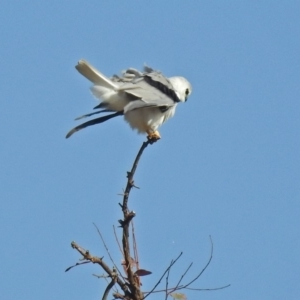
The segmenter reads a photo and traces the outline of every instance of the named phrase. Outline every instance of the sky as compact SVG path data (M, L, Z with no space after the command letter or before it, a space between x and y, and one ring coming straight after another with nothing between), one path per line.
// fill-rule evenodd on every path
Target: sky
M0 79L1 98L0 140L0 216L1 256L0 299L101 299L107 283L91 274L104 274L100 267L90 264L77 267L65 273L65 269L79 261L80 255L69 245L74 241L112 265L93 223L98 226L117 265L122 259L113 230L122 216L118 202L126 181L126 172L130 169L139 148L146 137L131 130L121 117L83 130L66 140L65 134L78 123L75 118L91 111L97 103L89 91L91 84L73 68L80 59L86 59L109 77L129 67L141 69L145 63L167 76L183 75L192 83L193 91L187 102L178 106L174 117L160 128L161 140L145 149L135 177L135 184L141 188L133 190L129 202L130 209L136 212L134 223L141 268L152 271L151 275L142 278L144 292L150 290L173 259L182 251L183 255L171 271L169 282L174 285L192 261L193 265L185 280L191 280L207 263L211 252L210 235L214 246L213 261L192 287L204 289L232 285L226 289L208 292L184 291L188 299L220 300L283 299L300 299L300 228L299 224L300 206L299 112L300 108L300 1L125 1L35 0L27 1L3 0L0 13L1 66ZM155 294L147 299L164 299L164 294Z

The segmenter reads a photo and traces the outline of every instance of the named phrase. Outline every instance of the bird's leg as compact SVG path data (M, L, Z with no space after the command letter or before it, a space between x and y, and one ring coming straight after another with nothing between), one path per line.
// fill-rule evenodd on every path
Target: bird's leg
M161 140L161 137L158 131L154 131L154 132L149 130L148 132L147 130L148 135L148 137L147 135L148 140L152 141L152 143L158 141L160 138Z

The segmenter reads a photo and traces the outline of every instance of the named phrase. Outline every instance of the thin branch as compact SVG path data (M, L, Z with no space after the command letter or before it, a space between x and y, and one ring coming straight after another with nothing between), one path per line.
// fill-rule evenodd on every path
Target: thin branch
M143 295L140 289L140 283L137 276L133 271L131 267L130 243L129 238L129 227L130 223L135 216L135 212L131 211L129 213L128 206L128 202L131 189L135 186L133 178L138 165L140 159L143 152L148 145L153 143L153 141L149 140L144 142L141 147L136 157L130 172L127 172L127 183L124 194L123 198L123 202L121 206L123 213L124 219L118 221L123 229L122 242L125 264L125 270L126 270L129 283L128 285L134 299L138 300L143 298Z
M67 272L71 269L77 266L84 264L90 263L90 261L83 261L85 262L77 263L74 265L69 267L64 271Z
M76 249L83 257L83 259L84 259L93 263L99 264L108 275L112 278L114 274L113 272L114 271L110 269L107 264L103 262L102 258L101 258L94 256L91 255L88 250L86 250L73 241L71 244L72 248ZM128 295L128 290L127 286L118 276L116 281L120 287L124 292L124 293Z
M109 292L111 289L115 284L117 280L117 276L118 277L115 269L113 269L113 273L111 282L110 282L106 288L102 298L102 300L107 300L107 295L108 297Z
M207 263L203 269L201 271L193 280L186 284L180 287L178 287L178 290L181 289L187 288L189 286L199 278L207 268L209 265L212 259L213 255L213 243L211 237L212 236L208 236L210 237L211 246L211 250L210 257Z
M107 254L108 254L111 261L114 266L114 267L118 272L120 276L121 276L124 281L125 281L124 276L123 278L122 274L116 265L110 253L108 248L100 231L96 224L93 221L93 224L95 227L99 235L106 250Z
M183 274L179 280L177 284L174 288L174 289L169 292L170 293L174 291L176 291L184 277L187 273L193 264L194 263L191 263Z
M109 277L111 276L107 275L102 274L104 275L91 274L94 276L98 278L98 279L103 278L108 284L108 279L106 278L111 278ZM114 287L115 293L118 293L118 287L117 289L116 284Z
M134 223L132 220L131 224L132 228L132 235L133 245L134 255L134 259L136 264L136 268L137 270L140 269L139 265L139 261L138 252L136 240L134 228Z
M224 289L232 285L230 284L228 284L228 285L216 288L209 288L205 289L195 288L189 288L187 287L188 288L184 288L188 290L203 291L211 291Z
M146 299L150 294L154 292L155 288L159 285L161 281L164 277L165 275L168 271L178 260L182 255L183 253L181 252L175 260L172 260L169 266L165 271L159 280L150 292L148 293L147 294L143 299Z
M130 172L128 172L127 177L128 179L126 188L124 193L123 202L123 207L122 207L124 214L126 214L128 210L127 203L128 205L128 200L131 189L134 185L134 183L133 178L139 162L140 158L143 153L143 152L148 145L151 144L151 140L147 140L147 141L143 143L139 151L133 164L132 168Z
M168 288L168 281L169 273L171 268L174 263L173 264L173 260L170 265L161 278L154 288L148 293L147 291L147 294L145 298L152 293L163 292L167 293L166 294L166 299L172 292L184 289L190 290L201 291L209 291L220 290L226 288L230 286L230 284L229 284L225 286L214 288L200 289L202 288L189 288L189 286L199 278L207 268L209 265L212 259L213 255L213 243L210 235L211 249L210 258L205 266L201 271L193 280L186 284L182 285L180 285L181 282L187 273L190 269L193 263L190 264L179 280L176 286L172 288ZM166 288L162 290L158 290L154 291L154 290L158 285L159 284L166 273L167 273L166 284Z
M224 289L231 286L231 284L228 284L228 285L220 287L214 288L205 288L207 289L199 288L184 288L187 290L204 291L211 291ZM154 293L158 293L165 292L165 289L160 289L162 290L158 290L151 292ZM169 292L170 293L174 292L174 288L171 288L168 290ZM176 290L182 289L181 287L178 289Z
M120 251L123 257L124 257L124 254L122 250L121 246L117 237L115 226L113 224L114 235L117 243Z
M168 291L169 277L171 268L170 267L167 273L166 280L166 285L165 296L165 300L167 300L169 295ZM172 261L171 262L172 264Z
M103 278L104 278L108 283L107 278L111 277L108 275L104 275L103 273L103 275L91 274L94 276L98 278L98 279Z
M125 299L125 296L119 293L115 293L113 294L114 300L117 299Z

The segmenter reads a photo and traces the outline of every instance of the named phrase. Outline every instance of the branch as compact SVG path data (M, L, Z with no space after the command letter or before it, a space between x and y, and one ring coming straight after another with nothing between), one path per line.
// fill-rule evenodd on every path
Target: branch
M107 246L99 229L95 223L92 224L95 226L95 227L99 235L106 250L112 263L114 266L114 267L118 272L118 274L123 278L124 282L125 280L120 271L117 267L115 263L110 254L109 250Z
M128 205L127 207L129 195L132 188L133 187L135 186L133 178L139 162L140 158L143 153L143 152L148 145L151 144L151 140L147 140L147 141L143 143L136 157L133 165L131 171L127 173L127 178L128 178L126 187L123 199L123 203L122 208L124 214L124 218L128 211Z
M171 290L169 293L169 294L172 293L172 292L177 290L180 284L184 277L187 273L193 264L194 263L190 263L190 264L186 270L181 277L176 286L172 289Z
M187 287L188 288L184 288L188 290L203 291L211 291L224 289L232 285L230 284L228 284L228 285L220 287L214 288L208 288L204 289L198 288L189 288Z
M88 250L86 250L73 241L71 244L72 248L76 249L83 257L83 259L84 259L91 262L95 264L99 264L108 275L112 278L113 278L115 274L114 274L113 270L112 270L103 262L102 258L101 258L94 256L91 255ZM118 277L117 277L116 281L125 294L128 294L128 289L126 284Z
M69 267L64 271L67 272L71 269L77 266L85 264L90 263L90 261L83 261L85 262L77 263L74 265Z
M119 221L123 230L122 241L123 251L125 263L125 270L126 270L129 283L128 285L134 299L138 300L143 298L143 295L140 289L140 285L139 278L133 271L131 265L130 245L129 236L129 226L131 221L135 216L135 211L129 211L128 206L128 202L131 189L135 187L134 182L134 175L136 171L139 161L145 149L148 145L154 142L148 139L147 141L143 143L136 157L130 172L127 172L127 183L125 191L123 197L123 203L121 204L124 219ZM136 249L136 244L134 248Z
M113 224L114 235L117 243L120 251L123 257L124 257L124 253L123 252L120 244L117 236L115 227Z
M131 224L132 228L132 232L133 246L134 254L134 258L136 265L137 270L141 269L140 268L139 265L139 261L138 254L137 245L135 235L134 227L134 223L132 222Z
M169 277L171 268L170 267L167 273L166 280L165 298L165 300L167 300L169 295L168 291ZM171 262L172 264L172 261Z
M213 255L213 243L210 235L211 249L211 251L210 256L208 261L204 267L198 275L192 280L186 284L184 284L180 285L180 284L190 269L193 264L193 263L190 264L182 275L175 287L168 287L169 285L169 276L171 268L181 255L183 253L181 253L179 257L178 256L174 262L172 259L171 263L162 276L155 286L150 292L146 292L147 295L144 299L152 293L163 292L165 292L165 300L167 299L169 295L175 291L178 291L183 289L199 291L209 291L220 290L226 288L230 286L230 284L229 284L225 286L214 288L208 288L204 289L198 288L190 288L189 286L199 278L207 268L209 265L212 259ZM156 290L155 292L155 289L159 284L165 275L166 274L167 274L166 279L166 288L161 290Z
M178 290L181 289L187 288L189 286L199 278L207 268L209 265L212 259L213 255L213 243L211 237L210 235L211 249L210 257L206 265L205 266L201 271L193 280L186 284L180 287L178 287Z
M109 292L116 282L117 281L117 277L118 277L115 269L113 269L113 273L111 282L110 282L105 290L104 294L103 295L102 300L107 300L107 295L108 297Z
M150 294L154 292L155 288L159 285L161 281L164 277L165 275L177 261L182 255L183 253L181 252L175 260L172 260L169 266L165 271L159 280L150 292L148 293L147 294L143 299L143 300L147 298Z

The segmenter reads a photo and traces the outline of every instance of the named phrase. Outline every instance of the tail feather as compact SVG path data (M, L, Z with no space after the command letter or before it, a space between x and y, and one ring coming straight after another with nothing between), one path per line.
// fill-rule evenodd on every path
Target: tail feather
M79 120L84 118L89 117L96 114L107 112L113 112L113 111L108 109L105 109L91 113L86 114L79 117L75 118L75 120Z
M103 102L101 102L101 103L94 107L93 109L101 109L106 107L107 105L107 103Z
M66 134L66 138L68 138L76 132L86 127L101 123L102 123L108 120L117 116L123 115L123 111L119 111L121 112L118 112L108 115L98 118L88 121L76 127L69 131L67 135Z
M96 85L98 85L111 89L118 89L118 86L94 67L86 61L81 59L75 67L81 74Z

